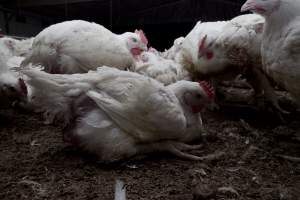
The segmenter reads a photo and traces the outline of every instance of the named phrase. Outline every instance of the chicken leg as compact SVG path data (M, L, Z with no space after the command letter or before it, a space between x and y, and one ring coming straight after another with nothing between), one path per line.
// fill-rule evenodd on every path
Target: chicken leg
M203 146L202 144L198 145L191 145L180 142L174 141L162 141L158 142L149 144L143 144L139 145L139 151L143 153L160 152L167 152L180 158L189 160L198 161L212 160L217 159L221 156L224 154L222 153L223 154L217 153L217 154L200 157L189 153L183 152L184 151L201 149Z

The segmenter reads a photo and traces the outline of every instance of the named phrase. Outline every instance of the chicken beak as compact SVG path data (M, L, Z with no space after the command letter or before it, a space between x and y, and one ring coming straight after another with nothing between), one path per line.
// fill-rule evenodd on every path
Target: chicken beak
M255 9L255 2L254 4L253 0L248 0L248 2L247 0L241 8L241 12L251 11L251 10Z

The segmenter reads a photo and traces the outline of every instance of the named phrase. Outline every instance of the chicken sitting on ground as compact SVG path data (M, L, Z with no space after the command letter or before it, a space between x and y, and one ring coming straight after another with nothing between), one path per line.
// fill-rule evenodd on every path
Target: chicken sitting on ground
M299 85L300 81L300 0L249 0L242 6L242 11L247 11L249 10L261 15L266 19L265 28L262 40L262 54L263 66L266 73L276 82L292 94L295 98L298 104L300 105L300 89Z
M134 57L138 56L142 51L147 50L147 39L142 31L128 32L118 35L113 33L104 27L98 24L80 20L75 20L73 21L68 21L53 25L45 29L37 35L33 43L32 52L23 62L21 66L26 66L30 63L34 64L39 64L45 67L44 70L49 73L62 74L84 73L90 70L94 70L98 67L104 65L121 69L125 69L134 67Z
M180 80L190 80L189 73L179 64L172 60L162 58L154 52L155 53L149 52L143 52L139 57L137 60L136 65L135 72L136 72L155 79L164 84L164 85L168 85Z
M264 97L264 100L269 101L274 108L280 113L285 111L279 106L278 101L273 88L270 83L262 68L260 48L264 23L264 19L260 16L255 14L249 14L236 17L230 21L216 22L208 22L204 23L198 22L194 29L187 35L182 45L181 55L181 59L180 63L185 66L192 76L202 79L210 78L214 78L218 80L234 79L239 74L244 75L255 91L256 97Z
M129 72L103 66L96 71L91 71L84 74L61 75L57 74L50 74L34 69L27 69L22 72L29 77L28 83L33 89L32 103L43 108L50 114L65 120L68 125L65 129L64 138L67 142L80 147L90 152L97 154L102 161L110 162L128 158L135 155L156 151L167 151L183 158L195 160L201 160L202 158L182 151L201 147L199 145L195 146L184 144L200 137L203 130L199 111L215 96L211 87L205 82L198 82L180 81L167 87L155 80L133 72Z

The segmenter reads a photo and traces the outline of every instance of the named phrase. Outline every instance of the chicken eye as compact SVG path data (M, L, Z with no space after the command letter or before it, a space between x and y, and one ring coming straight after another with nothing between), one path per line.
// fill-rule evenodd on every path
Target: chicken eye
M136 38L132 38L133 43L134 42L137 42L137 39Z

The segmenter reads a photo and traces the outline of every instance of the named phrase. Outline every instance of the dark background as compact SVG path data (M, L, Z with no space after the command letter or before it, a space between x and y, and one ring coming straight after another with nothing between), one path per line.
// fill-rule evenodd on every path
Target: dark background
M240 7L246 0L0 0L0 10L3 14L4 18L4 27L1 27L4 34L12 35L13 33L10 29L10 21L13 17L20 23L26 23L26 17L33 16L40 19L41 26L39 31L37 30L33 33L37 33L44 28L54 23L74 19L81 19L96 22L103 25L116 33L121 33L127 31L132 31L137 28L143 29L147 36L151 45L161 50L171 46L174 39L180 36L185 36L193 27L198 20L207 21L227 20L240 14ZM17 33L18 36L22 36L21 33ZM32 37L35 34L31 33Z

